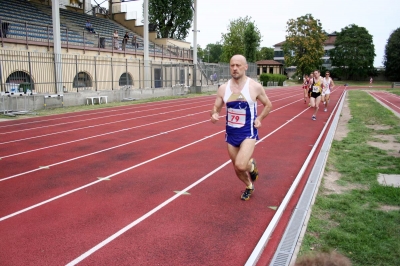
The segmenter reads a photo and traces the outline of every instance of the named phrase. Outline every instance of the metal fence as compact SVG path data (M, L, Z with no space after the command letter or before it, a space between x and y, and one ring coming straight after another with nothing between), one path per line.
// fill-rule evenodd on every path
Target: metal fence
M195 78L194 74L195 69L192 63L154 60L150 60L146 65L142 59L128 58L75 55L66 54L56 55L49 53L44 53L20 51L0 50L0 82L1 92L18 92L46 94L60 92L77 92L87 90L99 91L120 89L128 87L132 89L172 87L178 84L189 87L223 83L231 77L228 63L209 64L199 63ZM257 77L256 64L250 63L246 74L253 79Z

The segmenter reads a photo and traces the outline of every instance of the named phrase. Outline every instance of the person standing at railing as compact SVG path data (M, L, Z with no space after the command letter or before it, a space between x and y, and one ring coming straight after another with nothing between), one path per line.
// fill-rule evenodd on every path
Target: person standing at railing
M137 37L135 36L133 36L132 41L132 46L136 48L140 47L139 46L138 42L137 41Z
M127 42L128 44L129 37L128 32L126 32L123 38L122 43L122 50L125 51L126 47Z
M119 49L118 36L118 31L116 30L114 30L113 37L113 47L118 50Z

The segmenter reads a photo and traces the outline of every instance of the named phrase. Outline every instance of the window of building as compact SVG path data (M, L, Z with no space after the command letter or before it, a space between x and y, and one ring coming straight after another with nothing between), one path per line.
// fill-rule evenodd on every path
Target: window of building
M127 74L126 72L122 74L119 79L119 86L133 85L133 81L132 77L128 72Z
M75 88L88 87L92 87L92 80L90 76L87 73L83 72L79 72L75 77L73 83L73 87Z

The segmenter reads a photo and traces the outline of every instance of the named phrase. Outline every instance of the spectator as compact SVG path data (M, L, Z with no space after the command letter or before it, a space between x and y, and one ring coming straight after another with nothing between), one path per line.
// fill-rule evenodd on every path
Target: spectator
M136 36L133 36L132 41L132 46L136 48L140 47L139 46L139 44L138 44Z
M125 52L126 46L126 45L128 42L129 37L128 32L126 32L123 38L122 43L122 50L124 50Z
M113 39L113 47L118 50L119 49L118 36L118 31L116 30L114 30Z
M90 24L90 20L87 20L86 24L85 25L85 29L92 33L96 33L95 32L91 23Z

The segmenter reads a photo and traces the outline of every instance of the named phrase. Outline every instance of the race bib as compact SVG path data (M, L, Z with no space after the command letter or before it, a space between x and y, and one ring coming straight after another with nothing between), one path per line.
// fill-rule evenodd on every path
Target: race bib
M319 87L317 86L313 86L312 91L312 92L317 93L321 92L320 91Z
M236 128L240 128L244 126L246 121L246 110L244 109L238 109L228 108L228 126Z

